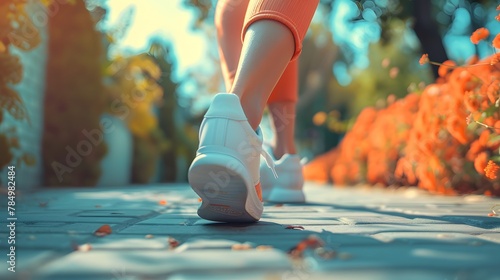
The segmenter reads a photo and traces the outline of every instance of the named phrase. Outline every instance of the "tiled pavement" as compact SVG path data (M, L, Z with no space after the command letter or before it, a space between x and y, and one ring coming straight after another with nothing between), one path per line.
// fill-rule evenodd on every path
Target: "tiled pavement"
M500 204L500 200L481 196L449 197L433 196L415 189L386 190L374 188L335 188L308 183L306 187L307 204L287 205L266 204L262 222L246 225L213 223L199 219L196 214L198 198L187 185L138 186L127 188L71 189L51 189L30 193L18 194L16 202L16 273L7 270L9 227L0 227L1 279L281 279L285 280L334 279L500 279L500 217L488 217L491 206ZM298 243L312 235L316 238L298 258L289 253ZM94 236L94 231L104 224L111 225L112 233L103 237ZM6 198L2 197L0 218L7 224ZM296 225L304 228L287 229L288 225ZM319 248L313 247L319 241L324 243ZM174 239L181 245L176 246Z

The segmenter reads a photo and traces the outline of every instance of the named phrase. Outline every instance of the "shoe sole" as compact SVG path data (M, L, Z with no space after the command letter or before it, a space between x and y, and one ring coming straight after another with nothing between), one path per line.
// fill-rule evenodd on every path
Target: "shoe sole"
M277 203L305 203L305 196L303 191L301 190L293 190L285 189L277 187L275 187L271 189L269 194L267 198L267 201Z
M263 207L252 184L249 180L250 176L246 170L245 166L237 159L229 155L215 154L198 154L189 168L188 179L192 189L202 198L202 204L198 210L198 214L201 218L213 221L226 222L241 222L245 223L258 221L262 215Z

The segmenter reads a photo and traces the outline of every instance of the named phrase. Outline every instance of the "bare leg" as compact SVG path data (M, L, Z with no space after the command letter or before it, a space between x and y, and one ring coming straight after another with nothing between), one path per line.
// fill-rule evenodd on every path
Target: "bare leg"
M275 102L267 104L269 109L272 117L273 123L274 138L273 149L274 155L276 159L280 159L284 154L296 154L296 148L294 138L295 125L296 107L296 102Z
M217 29L221 66L227 90L231 89L238 64L242 48L241 39L241 32L246 11L248 5L248 1L235 1L225 0L218 2L215 18L215 22ZM292 85L297 83L297 64L289 64L283 75L272 93L272 97L269 99L268 106L271 113L274 134L273 145L273 151L275 158L279 159L286 153L295 154L296 152L294 141L295 117L295 101L282 101L283 96L296 95L297 88ZM290 90L294 92L285 92Z
M239 96L244 111L252 128L256 130L260 123L267 100L293 55L295 48L294 38L291 32L287 27L276 21L270 20L259 20L250 25L244 37L244 41L236 75L231 92Z

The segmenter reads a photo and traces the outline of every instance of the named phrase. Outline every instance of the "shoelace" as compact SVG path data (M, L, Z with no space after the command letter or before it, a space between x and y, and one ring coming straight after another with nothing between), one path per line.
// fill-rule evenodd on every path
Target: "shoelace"
M277 173L275 169L275 165L274 161L272 157L266 150L261 147L260 149L260 153L264 158L267 166L271 169L274 176L277 180L278 176Z

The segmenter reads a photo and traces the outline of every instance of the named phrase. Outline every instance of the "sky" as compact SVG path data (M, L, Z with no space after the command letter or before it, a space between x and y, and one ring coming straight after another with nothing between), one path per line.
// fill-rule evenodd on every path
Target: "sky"
M194 19L195 14L181 5L182 0L108 0L108 5L109 9L107 17L107 23L111 25L117 22L121 14L130 7L135 7L133 21L124 37L118 44L120 48L139 52L146 51L148 46L149 39L154 36L162 37L173 41L174 52L176 56L177 68L177 74L182 75L188 68L201 62L204 58L206 41L205 43L203 36L198 35L189 28L191 23Z

